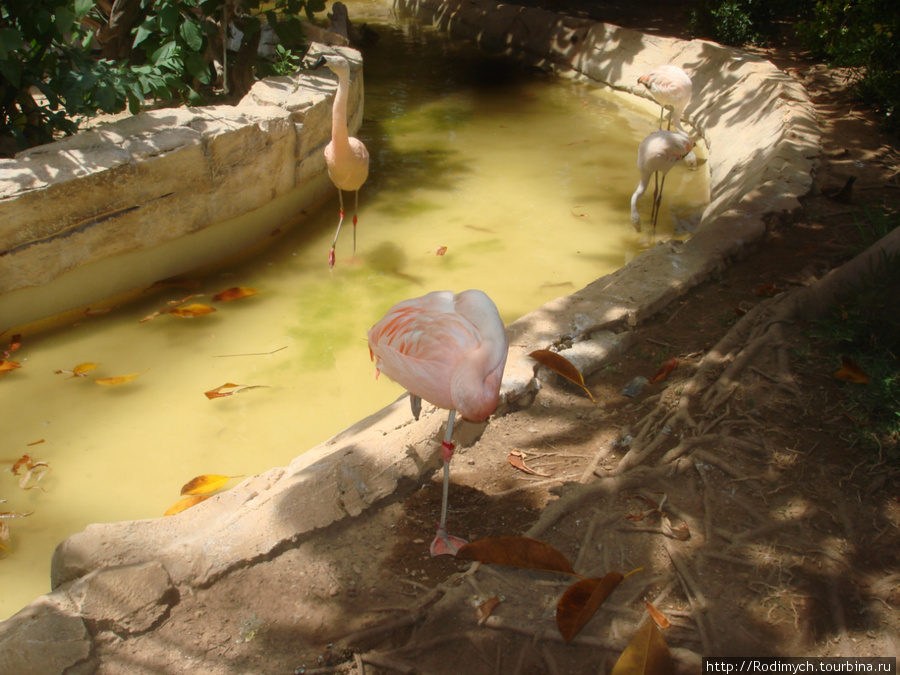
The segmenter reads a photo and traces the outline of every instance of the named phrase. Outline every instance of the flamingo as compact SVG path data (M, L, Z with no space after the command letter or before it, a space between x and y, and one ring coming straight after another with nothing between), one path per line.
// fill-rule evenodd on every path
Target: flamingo
M652 69L637 79L638 83L645 86L653 97L661 106L659 129L662 130L662 120L666 106L672 109L668 129L674 124L676 130L688 135L681 125L681 120L684 109L690 101L692 94L692 81L685 71L677 66L666 64Z
M651 173L655 176L655 186L651 216L654 233L655 232L665 177L669 170L692 150L695 143L686 133L660 130L647 136L639 146L637 166L640 173L640 181L631 199L631 219L637 230L640 231L641 220L637 208L637 202L647 189Z
M354 191L353 240L353 249L355 254L358 201L358 191L367 179L369 167L369 155L365 146L359 139L349 136L347 124L347 104L350 82L350 65L344 57L334 54L320 56L313 68L318 68L324 65L338 76L338 85L332 108L332 138L324 149L325 160L329 177L338 190L339 198L340 217L333 243L328 256L329 269L333 268L335 261L335 247L345 214L343 204L342 191Z
M443 469L443 492L440 524L430 550L432 557L445 554L453 555L466 541L448 534L446 528L449 487L449 468L454 448L451 439L456 411L465 419L476 422L484 421L496 409L508 348L504 325L492 300L481 290L468 290L454 295L451 291L437 291L396 304L367 332L370 355L376 365L376 378L381 371L408 390L414 416L418 419L422 399L450 411L442 447Z

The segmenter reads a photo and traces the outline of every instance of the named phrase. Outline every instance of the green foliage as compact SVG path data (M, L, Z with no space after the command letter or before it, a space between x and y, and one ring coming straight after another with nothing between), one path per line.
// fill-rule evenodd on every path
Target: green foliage
M325 10L325 0L275 0L262 8L259 0L127 0L121 3L100 3L95 0L4 0L0 5L0 140L11 137L20 149L48 142L58 135L76 132L76 118L104 112L138 111L147 98L199 104L222 80L215 66L223 60L223 26L239 30L243 40L237 52L227 52L228 67L244 88L249 88L256 71L256 51L263 21L269 24L283 45L274 68L284 71L297 60L289 50L301 46L303 34L300 18ZM110 50L113 38L119 38L116 58L96 58L91 48Z
M798 24L798 31L806 47L833 65L854 69L857 79L857 89L862 99L880 111L887 127L893 130L900 129L900 51L897 46L900 35L900 4L893 0L818 0L814 6L811 20Z
M776 0L702 0L698 8L690 12L690 28L694 33L727 45L738 46L762 44L776 35L776 10L783 12L787 3Z
M814 335L825 342L834 357L834 370L839 368L843 356L851 357L869 377L869 384L847 383L844 387L845 398L842 404L848 416L858 424L862 446L882 454L882 458L900 465L900 297L896 291L900 286L900 255L884 255L859 286L847 294L833 311L815 326ZM861 231L877 237L883 232L889 216L879 216L868 227L859 223ZM894 226L899 226L895 215L890 220Z

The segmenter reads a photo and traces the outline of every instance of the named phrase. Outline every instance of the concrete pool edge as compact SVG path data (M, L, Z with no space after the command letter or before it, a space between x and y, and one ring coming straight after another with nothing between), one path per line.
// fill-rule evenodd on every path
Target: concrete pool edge
M267 558L315 535L315 531L348 516L355 516L392 494L402 483L418 480L438 464L436 437L445 416L431 412L414 424L404 398L295 459L291 464L248 479L234 489L174 518L95 525L63 542L54 557L53 590L0 626L0 649L22 652L24 644L11 636L54 622L70 627L74 639L59 646L70 651L73 663L91 637L77 626L103 620L128 632L135 616L153 606L153 616L162 616L176 586L204 587L233 570ZM715 183L710 208L698 233L685 244L661 243L619 271L598 280L574 294L545 305L508 326L512 347L505 378L501 413L527 403L539 384L527 353L536 348L569 346L569 353L586 373L596 369L609 354L628 346L629 327L639 323L700 282L763 235L767 219L789 217L809 187L819 142L812 107L799 85L769 64L776 85L784 79L785 90L773 89L768 105L752 107L778 119L778 129L765 134L759 119L745 119L751 130L717 129L724 116L712 110L712 101L739 100L742 87L747 87L747 101L757 103L767 76L759 60L707 42L694 46L710 58L721 50L718 70L736 77L725 93L705 85L699 90L703 97L687 109L693 123L707 135ZM610 85L627 90L642 69L689 54L689 43L644 36L603 24L592 24L585 32L619 36L611 44L647 39L640 63L631 62ZM102 602L96 589L108 588L112 582L129 601ZM739 137L768 143L745 152L726 152ZM466 446L479 435L479 425L462 425L459 443ZM727 154L727 170L718 169L719 153ZM548 13L533 9L537 17L545 26ZM745 63L753 65L752 72L736 75ZM740 55L738 67L728 70L733 55ZM572 20L556 18L563 29ZM49 649L49 643L35 644L34 649ZM659 46L658 59L648 53ZM796 115L797 129L787 125Z

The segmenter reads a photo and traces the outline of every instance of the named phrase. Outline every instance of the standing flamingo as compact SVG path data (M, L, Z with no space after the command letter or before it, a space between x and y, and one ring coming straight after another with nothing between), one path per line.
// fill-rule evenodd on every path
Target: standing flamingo
M449 465L454 449L451 439L456 411L466 420L482 422L496 409L508 348L504 326L494 302L481 290L468 290L455 295L450 291L438 291L397 303L367 332L370 355L376 364L376 377L381 371L409 391L414 415L417 419L422 399L450 411L442 448L444 467L441 517L436 536L430 547L431 555L454 554L467 541L447 534L446 523L449 488Z
M332 108L332 139L326 146L324 152L328 174L338 191L339 197L340 217L333 243L328 256L329 268L333 268L335 261L335 247L345 214L343 204L342 191L354 191L353 240L353 249L355 253L358 200L358 190L367 179L369 167L369 155L365 146L359 139L349 136L347 121L347 106L350 82L350 66L346 59L338 55L321 55L313 67L318 68L324 65L338 76L338 85Z
M654 68L638 78L638 83L647 87L652 96L661 106L659 129L662 130L662 121L664 113L666 107L671 109L670 119L668 129L674 125L675 129L687 135L681 124L681 120L684 109L690 101L692 94L692 81L685 71L677 66L666 64Z
M665 176L672 167L692 150L695 144L689 136L681 132L659 130L646 137L639 146L637 166L640 173L640 181L631 199L631 219L637 230L640 231L641 220L637 208L637 202L647 189L651 173L655 176L655 187L651 215L653 231L655 233Z

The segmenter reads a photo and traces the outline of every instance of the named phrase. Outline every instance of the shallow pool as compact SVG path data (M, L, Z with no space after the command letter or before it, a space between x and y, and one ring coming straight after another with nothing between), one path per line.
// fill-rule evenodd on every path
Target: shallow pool
M6 470L26 452L51 466L35 490L21 490L11 472L0 472L0 509L34 513L26 518L7 520L11 534L8 553L0 552L0 618L5 618L49 588L50 555L59 541L90 523L158 517L180 498L180 486L201 473L245 477L280 465L397 398L403 391L384 377L376 382L365 341L366 331L395 301L439 289L482 288L492 297L508 322L617 268L648 246L647 235L631 231L628 202L638 180L634 157L640 140L655 129L656 118L610 92L565 81L478 52L410 22L398 19L376 27L381 39L365 50L365 118L360 134L372 157L370 179L361 191L357 252L353 257L350 227L341 234L334 273L328 271L327 254L337 221L337 197L308 213L291 213L288 199L248 218L270 218L277 233L261 254L188 279L197 286L156 288L104 314L89 313L63 328L27 335L14 357L23 367L0 377L4 416L0 461ZM691 227L708 199L708 172L677 167L667 178L660 234ZM143 323L139 320L194 292L217 312L191 319L164 314ZM233 286L254 288L259 294L230 302L211 302L212 294ZM228 397L209 399L203 393L226 383L261 386ZM100 364L82 377L53 373L87 362ZM93 380L138 373L131 382L101 386ZM641 213L650 214L647 194Z

